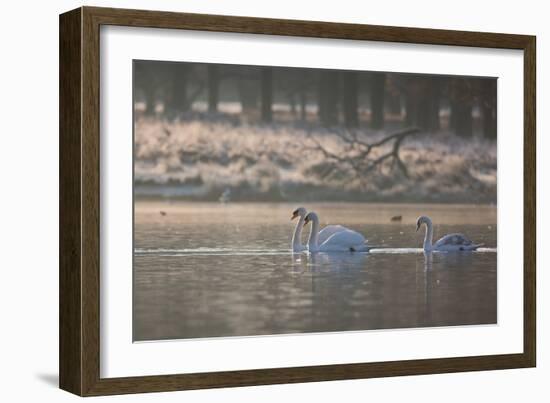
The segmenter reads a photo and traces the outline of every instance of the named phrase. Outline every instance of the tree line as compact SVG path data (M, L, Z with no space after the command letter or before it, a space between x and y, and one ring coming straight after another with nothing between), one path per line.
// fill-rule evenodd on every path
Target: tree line
M134 78L135 100L142 103L144 115L159 115L167 119L175 119L191 112L196 102L203 103L203 111L213 114L223 113L221 106L227 102L240 105L240 113L264 123L279 121L313 122L326 127L341 125L351 129L365 126L374 129L382 129L388 126L414 126L425 132L437 132L445 128L462 137L472 137L476 128L484 138L495 139L497 131L497 80L493 78L354 71L283 67L243 66L199 63L179 63L148 61L135 61L134 66Z

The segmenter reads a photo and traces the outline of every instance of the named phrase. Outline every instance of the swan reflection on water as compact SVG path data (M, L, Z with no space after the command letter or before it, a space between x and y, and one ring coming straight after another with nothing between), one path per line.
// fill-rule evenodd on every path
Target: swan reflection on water
M433 268L433 253L430 251L423 251L424 259L424 267L425 271L431 271Z
M364 268L369 257L368 253L333 252L333 253L316 252L314 253L304 253L300 254L296 253L292 254L293 266L297 265L306 266L313 269L317 268L324 269L338 270L343 269L351 270Z
M424 259L424 264L425 270L434 270L434 264L436 268L451 268L456 267L460 268L463 267L467 267L474 264L476 252L460 252L462 253L454 252L448 252L436 253L429 251L423 251ZM491 253L490 252L481 252L484 253Z
M291 263L292 271L296 274L302 274L307 271L307 255L303 253L298 253L295 252L291 253Z
M402 255L413 255L422 254L424 258L424 271L431 271L440 267L452 267L473 264L474 252L466 253L440 252L425 251L419 248L388 248L384 249L375 249L368 253L362 252L313 252L291 253L292 265L294 266L318 268L331 268L335 270L344 269L357 269L366 267L367 260L379 256L386 256L391 254ZM493 252L489 250L486 252Z

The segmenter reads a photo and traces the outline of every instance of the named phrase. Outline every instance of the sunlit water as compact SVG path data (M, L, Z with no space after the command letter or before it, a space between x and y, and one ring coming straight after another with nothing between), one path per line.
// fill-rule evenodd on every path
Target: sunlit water
M135 341L296 333L483 324L492 324L497 322L496 280L497 276L496 232L496 208L492 206L355 204L303 204L319 214L322 224L342 224L365 234L370 243L382 247L369 253L291 254L290 239L295 223L289 218L296 204L232 204L140 201L135 204L134 301L133 321ZM429 215L435 223L435 238L450 232L463 232L477 243L484 243L485 247L474 253L437 253L427 256L420 249L424 232L415 233L415 221L419 214ZM395 215L403 216L400 222L389 221ZM310 227L306 227L303 236L304 244Z

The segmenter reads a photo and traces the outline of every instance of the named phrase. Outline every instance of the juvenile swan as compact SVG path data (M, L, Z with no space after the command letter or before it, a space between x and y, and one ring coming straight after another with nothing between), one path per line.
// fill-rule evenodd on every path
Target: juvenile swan
M439 251L473 251L483 245L481 244L475 244L468 238L464 235L459 233L449 234L444 236L432 245L433 235L433 225L431 219L426 216L420 216L417 220L416 232L418 231L423 223L426 225L426 231L423 246L424 252Z
M365 237L359 233L342 226L337 226L340 230L332 233L321 241L319 229L319 219L316 213L311 212L306 215L304 222L304 226L311 222L312 222L308 243L308 248L309 252L340 252L369 251Z

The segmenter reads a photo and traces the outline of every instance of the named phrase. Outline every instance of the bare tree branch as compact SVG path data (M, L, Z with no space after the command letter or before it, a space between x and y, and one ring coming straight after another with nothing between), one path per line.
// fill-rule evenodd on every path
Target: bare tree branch
M336 154L328 149L316 138L308 133L308 139L309 143L306 147L310 150L318 152L326 159L351 168L355 175L355 178L363 182L365 181L365 176L374 170L381 167L384 162L391 160L392 166L397 166L404 176L408 178L409 174L406 165L400 157L400 148L403 141L407 136L417 133L420 130L416 128L407 128L391 134L373 143L368 143L359 138L356 131L348 131L341 133L338 137L344 144L344 152ZM391 149L375 158L370 157L371 153L375 149L380 148L391 142L393 141ZM332 172L327 172L323 177L327 176Z

